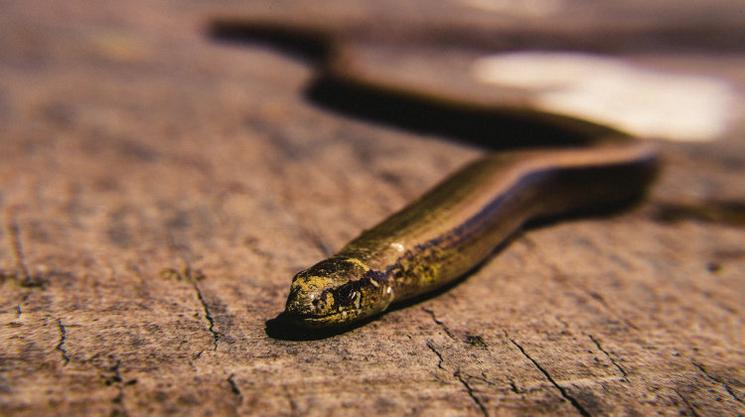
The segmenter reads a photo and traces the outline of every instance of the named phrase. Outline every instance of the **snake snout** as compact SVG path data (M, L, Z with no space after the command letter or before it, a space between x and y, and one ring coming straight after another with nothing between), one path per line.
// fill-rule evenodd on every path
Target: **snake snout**
M310 317L320 317L331 313L334 305L334 300L332 292L327 290L321 285L317 283L318 277L309 277L298 277L291 286L290 293L287 300L285 311L289 315L301 318Z

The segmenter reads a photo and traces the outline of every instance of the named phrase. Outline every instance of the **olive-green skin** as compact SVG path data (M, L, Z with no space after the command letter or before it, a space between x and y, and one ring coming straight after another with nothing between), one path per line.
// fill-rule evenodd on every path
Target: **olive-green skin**
M381 313L392 304L426 293L450 283L478 265L528 220L627 201L638 196L655 175L656 159L653 147L638 141L621 140L595 148L564 150L518 151L488 155L464 167L416 201L349 243L337 254L299 273L293 278L284 316L305 328L343 327Z

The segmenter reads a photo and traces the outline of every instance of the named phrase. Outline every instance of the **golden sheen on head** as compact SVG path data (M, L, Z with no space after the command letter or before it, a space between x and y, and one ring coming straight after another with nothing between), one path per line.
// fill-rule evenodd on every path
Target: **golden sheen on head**
M354 322L377 313L387 307L392 300L390 286L380 285L386 279L384 274L373 270L359 259L343 257L332 257L296 274L293 279L285 310L285 317L304 327L323 327L338 326Z

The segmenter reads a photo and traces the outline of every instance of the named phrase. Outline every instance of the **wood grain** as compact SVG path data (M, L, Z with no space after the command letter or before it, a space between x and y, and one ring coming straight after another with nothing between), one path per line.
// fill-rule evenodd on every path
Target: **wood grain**
M265 322L282 310L292 274L338 248L479 153L474 147L344 116L314 105L302 93L313 72L301 61L265 47L217 43L203 34L206 15L243 10L239 6L162 3L113 4L4 2L0 22L0 414L4 416L84 415L407 415L440 416L604 415L731 416L745 413L745 297L744 124L737 120L728 138L712 144L664 145L665 170L648 199L636 208L608 217L577 219L528 230L464 282L440 296L388 314L364 327L327 339L300 342L272 339L264 331ZM705 50L668 55L637 53L629 58L674 71L692 69L726 78L741 90L745 85L745 56L736 52L709 54ZM271 13L303 13L309 2L244 5L246 13L273 8ZM357 3L330 2L327 8L342 17L365 9Z

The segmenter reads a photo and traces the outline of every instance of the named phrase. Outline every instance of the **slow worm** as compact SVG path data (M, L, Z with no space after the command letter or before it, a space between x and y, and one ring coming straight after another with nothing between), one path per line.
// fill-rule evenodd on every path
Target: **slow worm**
M293 279L286 305L285 317L305 327L324 327L348 325L383 312L392 304L432 291L453 281L479 264L529 220L544 218L593 207L621 203L637 196L654 175L655 149L645 144L630 140L622 143L577 150L517 151L487 155L463 167L417 200L350 242L336 254L297 274Z
M392 305L432 291L451 283L477 266L529 221L605 206L613 206L639 197L656 173L657 155L653 145L609 127L574 118L536 110L528 100L504 99L486 103L419 90L410 85L381 78L358 63L357 51L361 46L352 42L342 42L338 37L314 26L304 32L318 40L327 51L324 57L322 75L346 84L374 90L395 97L418 96L426 101L454 102L456 106L491 111L549 124L556 128L557 136L568 133L586 139L585 145L565 148L525 148L488 154L464 166L418 199L345 245L338 253L294 275L282 318L305 328L342 328L382 313ZM279 26L280 35L286 36L294 30L303 34L303 29Z

